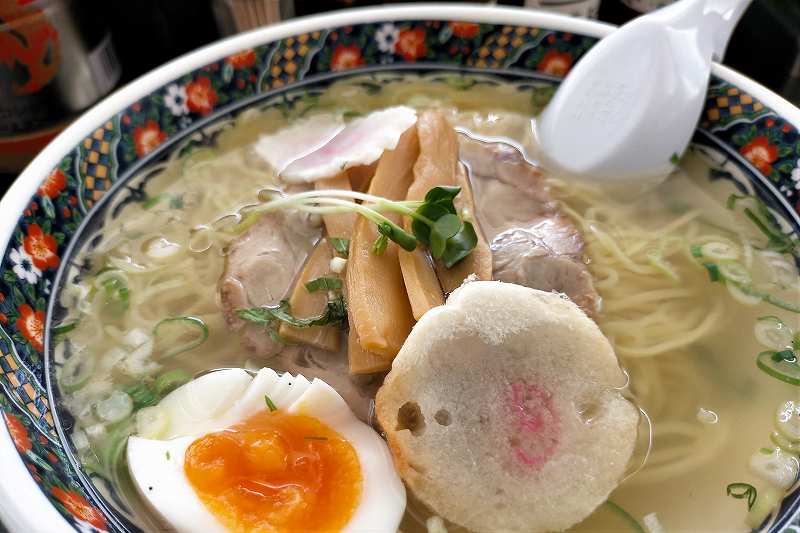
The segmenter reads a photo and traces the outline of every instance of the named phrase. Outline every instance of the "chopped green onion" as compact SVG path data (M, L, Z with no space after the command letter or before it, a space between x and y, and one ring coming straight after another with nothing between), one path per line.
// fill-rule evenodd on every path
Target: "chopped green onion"
M158 194L154 196L148 196L142 203L142 209L149 210L160 202L165 197L163 193L162 194Z
M719 282L722 278L718 265L711 263L704 263L703 266L707 269L709 276L711 282Z
M153 388L156 394L161 398L162 398L174 390L192 379L188 372L182 369L173 369L162 374L154 381Z
M320 277L306 283L305 288L311 293L321 290L338 290L342 288L343 284L341 279L332 277Z
M775 424L776 430L792 442L800 443L800 401L796 401L788 400L781 405L776 412Z
M190 316L177 317L164 319L157 323L153 330L153 334L156 344L156 350L164 353L159 358L165 360L198 347L209 338L209 329L201 318Z
M709 259L720 261L724 261L737 260L740 254L737 249L729 244L724 242L710 242L700 246L700 255Z
M730 194L726 201L726 205L727 209L731 210L735 209L736 204L741 200L748 199L752 197L748 195L744 195Z
M760 353L757 358L757 366L763 371L770 376L790 384L800 386L800 364L798 364L797 358L791 350L786 350L781 352L771 351L765 351Z
M123 277L119 276L109 278L102 282L102 286L106 296L106 306L113 314L120 315L129 309L129 290L126 282Z
M681 160L679 155L677 153L673 153L670 158L670 163L675 166L679 165Z
M791 234L785 233L777 222L767 206L761 199L756 196L731 194L726 203L728 209L735 209L736 205L741 201L749 201L753 207L746 207L742 210L745 215L768 239L767 247L770 249L780 253L787 253L792 254L800 244L800 240L793 238Z
M768 486L759 493L754 505L751 507L746 519L746 524L754 530L758 529L780 503L785 495L785 490L774 486Z
M273 412L277 410L277 407L267 394L264 395L265 402L270 412Z
M779 318L774 316L764 316L758 318L754 330L755 336L759 343L770 349L775 350L792 349L793 339L793 333L789 327Z
M350 240L345 238L332 237L328 237L328 241L330 245L337 253L346 258L348 257L349 253Z
M759 298L763 301L771 304L782 309L796 313L800 313L800 306L786 301L765 292L758 291L747 285L731 282L731 285L737 287L743 294L757 298Z
M796 362L797 358L793 350L789 349L785 349L787 350L775 351L772 356L773 360L777 362L781 361Z
M757 498L757 491L754 486L746 483L731 483L726 488L727 495L738 499L747 499L748 510L751 510Z
M137 427L132 419L128 419L115 426L115 427L109 434L101 451L101 463L103 464L107 477L112 478L117 477L113 474L122 466L122 461L129 437Z
M61 368L58 374L59 380L59 384L64 393L71 393L81 389L87 384L94 372L95 366L95 360L90 354L74 353L69 357Z
M794 442L789 439L783 434L778 431L773 431L770 436L770 440L777 446L783 450L789 453L794 454L800 454L800 441Z
M748 284L751 282L751 278L750 274L742 264L736 261L730 260L725 260L718 263L719 274L727 281L730 281L739 284Z
M96 402L94 406L95 412L102 421L109 423L116 423L128 418L133 413L134 405L132 398L126 392L119 390L115 390L106 397Z
M691 244L690 249L691 255L695 258L701 258L703 257L702 248L699 244Z
M729 290L739 301L753 305L762 301L791 312L800 313L800 306L784 300L771 294L754 289L750 284L750 275L742 265L735 261L725 261L719 264L707 262L702 264L708 270L710 282L721 282L726 284Z
M79 324L81 320L77 320L70 323L62 324L58 326L52 328L52 333L55 339L62 336L74 330Z
M136 410L156 404L159 400L158 396L151 386L146 383L137 383L125 388L124 390L132 399L135 411Z
M151 209L163 200L169 200L169 207L175 209L182 209L184 206L184 199L182 194L161 193L148 198L142 202L142 209L147 210Z
M761 447L763 448L760 448L759 452L764 455L770 455L775 451L771 448Z
M605 506L622 520L630 529L633 533L645 533L644 529L634 517L620 506L612 501L607 499Z

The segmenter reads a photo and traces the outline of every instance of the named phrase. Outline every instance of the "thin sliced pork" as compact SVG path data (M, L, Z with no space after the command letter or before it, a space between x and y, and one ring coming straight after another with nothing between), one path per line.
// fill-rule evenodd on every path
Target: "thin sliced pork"
M597 314L600 298L594 288L591 275L586 265L583 238L574 223L560 211L557 204L552 198L539 170L525 160L519 151L507 144L482 142L460 135L460 157L469 169L476 200L476 215L491 247L493 279L544 290L564 293L590 316Z

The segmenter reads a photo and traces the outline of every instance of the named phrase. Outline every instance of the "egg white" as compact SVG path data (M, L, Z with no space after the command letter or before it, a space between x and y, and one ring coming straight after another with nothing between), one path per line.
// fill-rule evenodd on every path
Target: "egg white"
M361 498L349 522L342 531L393 532L397 530L406 506L405 489L394 467L387 445L374 430L356 418L341 396L325 382L318 379L311 381L300 375L279 374L265 367L254 378L242 369L231 369L209 373L182 386L163 399L159 406L167 421L156 438L130 437L127 448L128 466L136 488L152 509L176 531L212 533L228 531L198 497L185 475L184 460L186 449L198 438L208 433L227 428L267 408L264 397L268 395L277 408L292 413L314 417L338 433L353 446L360 463L362 479Z

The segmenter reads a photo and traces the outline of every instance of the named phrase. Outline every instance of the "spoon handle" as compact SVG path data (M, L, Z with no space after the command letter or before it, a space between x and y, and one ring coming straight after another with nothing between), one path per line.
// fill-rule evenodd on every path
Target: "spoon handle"
M718 15L714 17L711 29L713 35L712 40L713 59L720 62L724 56L727 45L736 26L744 12L751 5L752 0L707 0L705 12L707 14L712 13Z

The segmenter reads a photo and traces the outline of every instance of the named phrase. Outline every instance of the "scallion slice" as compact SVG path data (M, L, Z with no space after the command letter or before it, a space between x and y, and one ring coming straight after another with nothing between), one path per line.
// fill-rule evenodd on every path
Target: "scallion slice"
M634 517L619 505L608 499L605 503L605 507L607 508L615 515L619 518L621 522L628 526L633 533L645 533L644 529Z
M798 364L797 358L791 350L778 351L765 351L760 353L757 358L757 366L768 375L785 382L793 385L800 386L800 364Z
M739 258L739 251L733 246L728 243L715 241L704 244L700 247L700 256L717 261L735 260Z
M157 378L153 384L153 388L156 394L161 398L162 398L180 386L190 381L191 379L191 375L183 369L173 369L162 374Z
M758 318L754 331L755 336L759 343L772 350L779 350L792 349L793 339L793 332L780 318L773 316L764 316Z
M63 392L67 393L71 393L81 389L87 384L95 369L95 362L94 358L87 354L73 354L64 364L60 370L59 375L59 384Z
M164 319L157 323L153 330L153 335L155 339L156 353L162 353L159 358L163 360L170 359L175 356L193 349L204 343L208 339L209 329L201 318L190 316L177 317Z
M737 499L747 499L748 510L751 510L757 499L758 494L756 489L753 485L746 483L731 483L726 488L727 495Z
M727 281L733 282L739 284L750 284L752 278L747 269L739 262L731 260L727 260L718 262L718 267L720 275Z
M794 454L800 454L800 442L793 442L788 439L781 433L777 431L773 431L770 436L770 440L777 446L783 450L789 453Z

